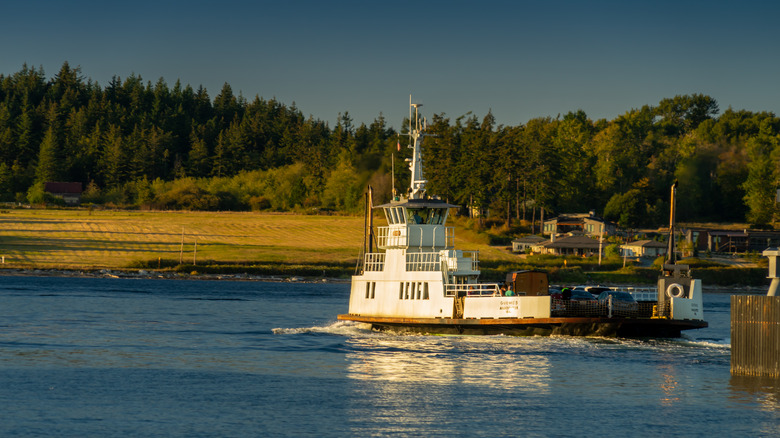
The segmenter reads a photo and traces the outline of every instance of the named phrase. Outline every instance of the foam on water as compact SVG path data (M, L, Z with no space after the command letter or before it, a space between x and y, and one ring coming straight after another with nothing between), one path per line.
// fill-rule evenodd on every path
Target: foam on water
M358 323L350 321L337 321L325 326L304 327L292 328L273 328L271 333L278 334L295 334L318 333L342 335L346 336L362 334L371 329L371 324Z
M553 335L549 336L530 336L526 337L508 336L502 334L492 335L449 335L387 332L372 332L370 324L347 321L336 321L327 325L319 326L287 328L273 328L271 333L279 335L290 335L316 333L337 335L350 337L370 334L378 338L415 340L430 338L432 342L436 339L448 339L475 344L508 345L520 343L543 344L547 346L555 346L578 349L621 348L628 349L645 350L694 349L712 349L726 352L730 351L730 339L714 339L710 338L700 339L689 337L685 334L680 338L643 339L601 337L585 337Z

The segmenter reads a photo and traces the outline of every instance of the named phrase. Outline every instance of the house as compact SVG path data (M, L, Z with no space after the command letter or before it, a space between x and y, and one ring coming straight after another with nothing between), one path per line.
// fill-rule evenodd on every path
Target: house
M548 240L540 236L534 235L530 235L512 240L512 252L526 252L534 245L542 242L546 242Z
M532 246L532 251L535 253L555 255L570 255L585 256L598 255L600 250L602 255L607 245L607 242L599 242L599 240L587 236L575 234L569 234L569 235L558 237L553 236L551 240L540 243Z
M685 231L685 240L692 242L695 249L700 251L704 250L714 253L733 253L760 252L769 247L776 247L780 246L780 232L774 231L750 230L719 230L697 229L690 229Z
M616 233L616 225L595 215L595 210L587 213L561 215L544 221L543 230L543 235L556 235L565 234L574 231L580 231L589 236L598 236L603 232L604 235L611 235Z
M742 253L747 252L749 244L749 237L746 231L723 231L710 230L703 233L706 237L706 248L714 253Z
M67 205L78 205L80 202L80 198L82 191L82 182L45 182L44 187L44 191L52 195L63 199Z
M661 256L665 256L667 252L667 244L665 243L652 240L638 240L621 245L622 254L629 257L644 257L655 258Z

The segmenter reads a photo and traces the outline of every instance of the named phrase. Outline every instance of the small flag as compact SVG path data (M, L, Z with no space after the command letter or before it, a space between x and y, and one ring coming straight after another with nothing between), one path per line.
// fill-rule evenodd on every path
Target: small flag
M397 150L399 151L401 150L400 141L399 139L397 145Z

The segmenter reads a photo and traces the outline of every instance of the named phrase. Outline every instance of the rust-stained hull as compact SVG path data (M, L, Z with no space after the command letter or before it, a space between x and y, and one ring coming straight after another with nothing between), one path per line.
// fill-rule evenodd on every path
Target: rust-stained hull
M352 321L371 324L373 329L383 331L391 331L405 333L487 335L499 334L521 336L541 336L556 335L622 337L641 338L647 337L656 338L665 338L680 337L681 331L708 327L707 322L698 320L677 320L653 318L587 317L562 317L513 319L509 318L465 319L439 318L404 318L364 316L344 314L337 316L339 320Z

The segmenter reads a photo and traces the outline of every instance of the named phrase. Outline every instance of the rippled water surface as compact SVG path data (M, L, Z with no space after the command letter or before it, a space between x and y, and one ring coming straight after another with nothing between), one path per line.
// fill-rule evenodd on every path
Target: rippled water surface
M337 322L335 315L346 312L349 284L284 283L12 277L0 277L0 436L590 436L780 436L780 380L730 377L729 294L705 293L705 316L711 327L687 333L679 340L632 340L562 337L524 337L402 336L370 332L360 325Z

